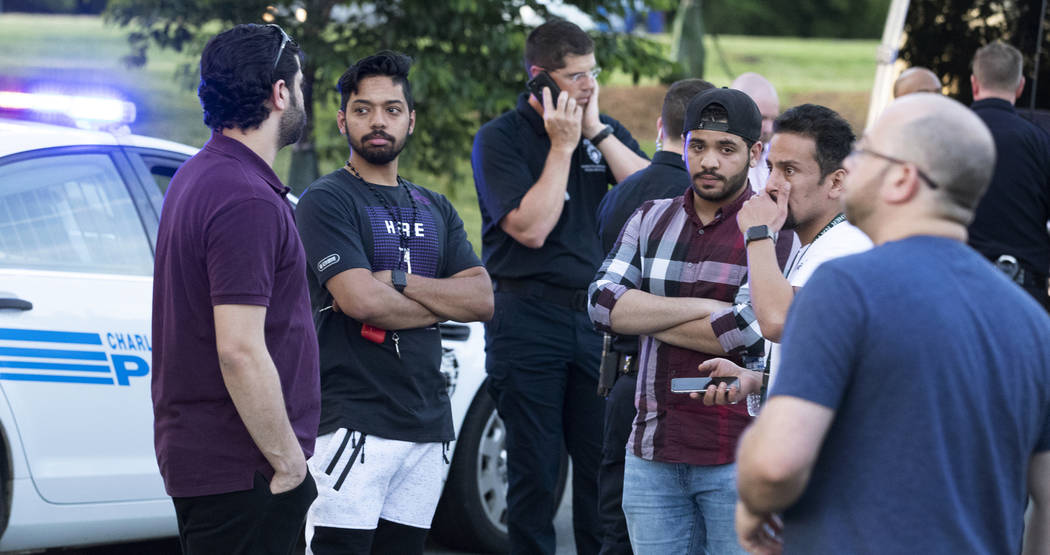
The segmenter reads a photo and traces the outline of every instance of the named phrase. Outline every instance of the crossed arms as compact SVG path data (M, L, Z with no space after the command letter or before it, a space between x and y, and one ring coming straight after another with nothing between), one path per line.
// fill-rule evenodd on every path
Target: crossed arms
M459 272L447 278L429 278L407 273L407 285L402 295L393 287L389 270L375 272L362 268L346 270L329 279L326 286L333 297L333 310L342 312L359 321L377 327L390 330L426 327L445 320L455 320L463 322L489 320L493 312L493 297L491 279L483 266L476 266Z

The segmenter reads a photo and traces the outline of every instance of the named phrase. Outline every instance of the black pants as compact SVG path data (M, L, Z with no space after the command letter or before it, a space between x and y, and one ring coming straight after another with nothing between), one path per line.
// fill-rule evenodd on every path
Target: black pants
M310 544L311 551L316 555L365 555L374 554L423 555L428 529L417 528L380 519L377 528L372 530L350 529L316 526Z
M596 554L600 547L600 526L597 514L597 471L600 461L602 424L604 401L596 395L598 367L601 353L601 336L595 331L586 313L533 298L496 292L494 317L486 326L486 364L489 377L489 390L506 427L506 445L508 457L508 528L512 553L555 553L553 518L556 508L554 499L560 468L562 445L566 446L573 463L573 520L576 549L580 555Z
M268 480L256 472L253 488L249 490L205 496L173 498L178 524L181 547L184 555L241 554L247 555L262 554L287 555L292 554L303 531L307 510L317 494L315 483L309 472L301 484L292 490L275 495L270 493Z
M601 549L601 555L620 555L633 553L629 539L625 516L622 509L622 500L626 446L637 411L634 400L637 380L636 374L618 376L606 402L601 463L598 476L599 494L599 512L603 534Z

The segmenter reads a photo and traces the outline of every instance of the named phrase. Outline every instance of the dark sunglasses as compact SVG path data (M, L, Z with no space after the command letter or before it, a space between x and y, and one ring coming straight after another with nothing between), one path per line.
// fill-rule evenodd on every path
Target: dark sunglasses
M915 166L917 173L922 180L926 181L929 186L933 189L940 189L939 185L934 181L924 172L912 162L886 155L857 145L852 148L851 155L860 154L867 154L887 161L892 163L905 165L908 164Z
M297 48L298 44L277 24L267 24L267 26L277 29L281 36L281 43L273 63L272 71L275 71L279 62L281 56L287 44L290 43Z

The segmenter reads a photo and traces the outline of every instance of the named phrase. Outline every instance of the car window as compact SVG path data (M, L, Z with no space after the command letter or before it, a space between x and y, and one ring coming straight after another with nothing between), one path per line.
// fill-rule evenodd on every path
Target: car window
M162 196L166 193L167 188L170 182L181 163L181 161L153 156L143 155L142 160L146 165Z
M69 154L49 156L12 162L0 167L0 267L115 274L152 275L153 257L141 221L121 176L110 157L103 154Z

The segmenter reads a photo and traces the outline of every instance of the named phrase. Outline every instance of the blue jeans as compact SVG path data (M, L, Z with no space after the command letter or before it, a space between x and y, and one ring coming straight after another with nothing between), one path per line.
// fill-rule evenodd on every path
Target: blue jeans
M628 451L625 462L623 497L623 509L626 517L632 548L636 554L688 554L729 555L746 553L737 541L734 524L735 506L737 498L735 465L698 466L681 463L666 463L644 460Z

